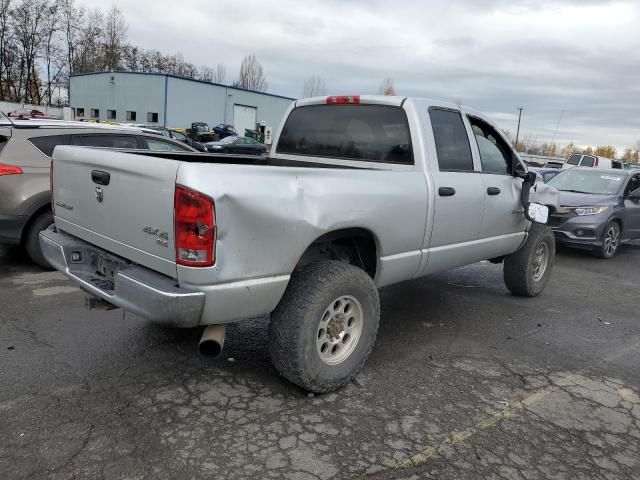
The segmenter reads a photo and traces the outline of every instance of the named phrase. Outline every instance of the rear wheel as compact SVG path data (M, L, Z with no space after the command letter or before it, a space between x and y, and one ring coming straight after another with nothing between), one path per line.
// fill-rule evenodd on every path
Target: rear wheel
M32 260L41 267L47 269L52 269L52 266L48 263L41 250L39 239L39 233L53 224L53 216L51 212L47 211L40 214L32 221L25 235L24 240L25 249Z
M510 291L516 295L533 297L539 295L544 289L549 280L555 257L555 239L553 233L548 227L537 224L532 224L526 242L521 249L505 258L503 270L505 284Z
M318 393L330 392L351 381L362 367L371 351L377 334L380 312L378 291L368 274L355 266L335 261L321 261L309 265L302 270L294 273L282 300L272 315L269 330L269 346L272 362L281 374L290 381L307 390Z
M621 242L622 232L620 225L617 221L611 221L604 229L601 246L596 248L595 253L598 257L605 259L610 259L615 255Z

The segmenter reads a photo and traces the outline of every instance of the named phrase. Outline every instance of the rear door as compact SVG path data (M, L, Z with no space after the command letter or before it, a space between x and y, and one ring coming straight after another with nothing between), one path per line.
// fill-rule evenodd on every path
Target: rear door
M59 228L90 243L137 263L172 277L176 276L173 222L175 181L179 163L173 160L95 148L67 147L56 147L53 158L53 187L56 223Z
M427 137L432 137L437 157L436 165L431 164L431 173L434 179L435 193L435 209L433 225L429 247L429 257L425 273L432 273L456 266L475 262L483 259L482 248L478 243L485 203L484 187L481 176L475 167L469 139L460 110L431 107L429 111L431 132L427 132Z

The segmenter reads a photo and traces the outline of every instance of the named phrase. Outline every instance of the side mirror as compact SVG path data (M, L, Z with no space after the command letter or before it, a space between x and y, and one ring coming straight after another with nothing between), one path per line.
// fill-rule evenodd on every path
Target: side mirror
M537 223L546 224L548 220L549 211L549 207L536 203L529 203L527 210L527 218L531 221Z
M637 189L629 193L627 198L634 200L640 200L640 188Z

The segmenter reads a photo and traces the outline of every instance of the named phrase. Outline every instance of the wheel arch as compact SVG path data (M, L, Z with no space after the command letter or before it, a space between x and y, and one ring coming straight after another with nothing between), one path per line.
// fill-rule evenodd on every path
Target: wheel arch
M37 218L42 214L48 211L51 212L51 199L48 195L47 198L43 198L34 203L29 209L26 213L29 217L22 230L20 237L21 244L25 242L25 237L28 233L32 225Z
M297 270L315 261L331 259L338 260L351 264L364 270L371 278L375 278L378 268L379 241L375 234L369 229L360 227L350 227L330 231L323 234L310 243L303 253L299 257L294 270Z

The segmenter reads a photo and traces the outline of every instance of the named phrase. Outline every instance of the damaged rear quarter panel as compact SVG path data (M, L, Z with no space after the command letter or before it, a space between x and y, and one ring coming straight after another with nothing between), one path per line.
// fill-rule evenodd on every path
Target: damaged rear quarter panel
M375 170L375 164L369 169L357 169L275 166L194 163L182 163L179 169L177 183L201 192L214 199L218 231L216 263L213 267L202 269L179 267L178 276L181 285L202 286L285 275L290 275L302 254L312 242L323 234L342 229L358 227L371 231L376 241L378 258L410 252L416 252L414 269L418 269L427 215L427 189L424 174L418 171ZM384 270L376 276L377 284L384 283ZM415 272L407 272L408 279Z

